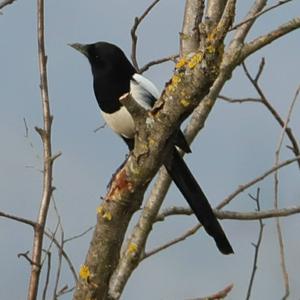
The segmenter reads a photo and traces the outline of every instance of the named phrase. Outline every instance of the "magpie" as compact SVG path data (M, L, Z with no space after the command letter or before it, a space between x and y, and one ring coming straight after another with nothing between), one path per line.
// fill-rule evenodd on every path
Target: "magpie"
M108 126L124 140L131 152L134 146L135 125L134 121L127 109L119 101L120 97L129 92L134 100L145 109L150 110L160 95L159 91L151 81L139 74L127 58L123 51L115 45L107 42L98 42L91 44L70 44L70 46L82 53L87 57L90 64L93 77L93 87L95 96L101 111L101 113ZM185 152L191 152L188 144L180 128L176 133L174 145L168 157L163 163L172 179L187 201L199 221L203 226L207 233L213 237L217 246L221 253L226 254L232 254L233 250L223 230L215 216L211 207L205 195L175 146L177 146Z

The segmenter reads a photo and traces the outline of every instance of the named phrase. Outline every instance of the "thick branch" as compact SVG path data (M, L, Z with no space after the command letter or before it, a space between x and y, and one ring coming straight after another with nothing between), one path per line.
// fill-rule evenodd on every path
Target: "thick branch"
M209 0L208 2L207 0L207 5L205 15L205 22L208 29L210 32L210 29L216 26L219 22L221 18L225 7L227 2L227 0L221 0L217 1L213 0Z
M231 28L231 30L237 29L233 39L233 42L238 41L239 43L243 43L249 31L253 25L256 20L262 13L261 11L266 4L268 0L256 0L253 5L252 7L242 22L238 24Z
M180 56L182 57L188 54L197 50L199 46L200 38L198 26L202 20L203 16L204 5L204 1L200 0L187 0L185 4L184 17L182 29L180 36Z

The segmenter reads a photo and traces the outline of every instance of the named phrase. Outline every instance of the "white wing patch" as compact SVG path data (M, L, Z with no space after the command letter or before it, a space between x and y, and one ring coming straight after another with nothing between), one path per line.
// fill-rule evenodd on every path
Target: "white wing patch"
M130 81L130 90L131 94L135 101L137 101L140 105L146 109L148 109L152 107L156 99L160 97L160 93L154 84L148 79L141 75L137 73L133 75L133 80Z
M130 91L133 98L136 101L143 107L146 109L150 109L153 105L155 101L160 95L159 91L151 81L139 74L133 74L133 80L130 81ZM122 106L119 110L113 113L106 113L101 111L102 116L111 129L116 133L124 137L129 139L134 138L135 130L135 125L133 120L130 114L125 107L126 106Z

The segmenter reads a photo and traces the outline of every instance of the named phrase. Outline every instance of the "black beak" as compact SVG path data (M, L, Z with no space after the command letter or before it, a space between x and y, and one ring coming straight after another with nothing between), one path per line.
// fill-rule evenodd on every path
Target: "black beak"
M78 43L73 43L75 44L68 44L68 45L81 53L87 57L88 57L88 45L86 45Z

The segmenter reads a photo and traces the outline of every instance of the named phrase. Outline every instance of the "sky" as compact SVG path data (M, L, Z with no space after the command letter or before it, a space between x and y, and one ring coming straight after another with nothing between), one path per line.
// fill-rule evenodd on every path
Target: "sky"
M53 0L45 4L49 92L54 119L52 136L54 153L63 152L54 167L54 198L62 220L65 238L71 237L94 225L96 221L96 210L110 177L123 160L127 152L126 145L107 128L94 132L103 122L93 94L90 68L86 59L66 44L75 42L88 43L102 40L116 43L129 57L131 44L130 31L135 16L139 16L151 2L142 0L107 1ZM0 137L1 141L0 170L0 211L35 220L41 197L42 145L34 126L42 126L41 105L37 56L35 1L20 1L4 8L0 17L0 80L1 84ZM235 254L228 257L219 254L212 239L202 232L142 262L128 282L122 299L176 299L186 299L209 295L231 283L235 285L228 299L245 299L253 261L254 247L250 244L257 241L259 226L257 221L235 221L225 220L222 225L235 250ZM276 147L281 132L280 127L261 104L230 104L218 101L198 138L192 145L192 152L185 159L213 205L217 204L242 184L258 176L274 164ZM263 91L284 118L296 89L300 82L299 71L300 31L298 30L258 52L245 62L254 75L262 56L267 62L260 82ZM30 269L26 260L16 256L32 248L32 229L16 222L0 218L0 262L2 270L0 284L0 299L25 299ZM184 1L161 0L138 30L138 61L141 66L151 60L178 53L178 40L182 21ZM279 261L279 251L274 220L266 220L252 299L281 299L284 291ZM299 273L300 215L281 219L286 249L287 267L290 277L291 299L298 299L300 294ZM177 216L154 226L146 249L151 249L179 235L196 223L195 217ZM295 17L300 10L300 1L294 1L263 16L256 24L248 37L248 41ZM226 209L240 211L254 211L255 205L247 193L255 194L258 186L261 190L261 209L271 209L273 205L273 178L270 177L237 197ZM280 207L300 205L299 170L295 164L280 171ZM223 95L234 97L257 97L256 93L239 66L222 91ZM67 244L66 249L78 271L84 259L92 236L88 234ZM162 90L172 73L173 63L166 63L152 68L144 74ZM174 205L184 206L185 202L179 192L172 186L163 207ZM296 103L290 125L299 141L300 131L300 106ZM244 16L252 1L237 1L237 21ZM72 276L64 262L60 286L67 284L72 287ZM53 230L58 219L52 204L46 225ZM52 246L52 270L55 270L57 250ZM282 160L293 156L285 147L281 156ZM52 300L53 277L47 298ZM44 271L40 282L42 287L45 279ZM71 299L70 293L60 299Z

